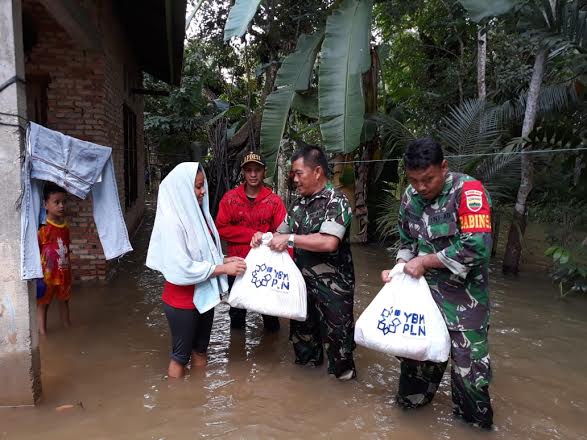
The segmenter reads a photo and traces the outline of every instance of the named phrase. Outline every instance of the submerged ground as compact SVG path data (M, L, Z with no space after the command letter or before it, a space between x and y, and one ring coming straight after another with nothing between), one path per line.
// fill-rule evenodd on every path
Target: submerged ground
M494 378L491 390L495 414L495 431L487 433L470 428L452 417L448 372L433 404L418 411L404 411L394 404L399 364L393 357L359 347L356 352L358 380L341 384L322 369L311 369L293 365L286 320L278 334L264 334L259 315L249 314L247 331L230 331L226 305L217 306L208 368L194 371L183 380L170 381L165 377L169 346L168 328L160 303L161 278L143 265L152 220L147 218L135 239L136 251L121 264L116 278L106 286L76 286L72 302L73 329L60 329L56 307L50 312L49 337L41 343L44 400L37 408L0 409L0 439L136 439L247 438L442 439L467 440L479 438L512 439L587 439L587 354L584 349L587 338L587 299L576 297L557 301L556 292L543 270L533 269L514 279L504 279L496 266L491 279L493 312L490 339ZM379 272L390 265L384 248L370 246L353 248L357 282L355 315L359 315L380 288Z

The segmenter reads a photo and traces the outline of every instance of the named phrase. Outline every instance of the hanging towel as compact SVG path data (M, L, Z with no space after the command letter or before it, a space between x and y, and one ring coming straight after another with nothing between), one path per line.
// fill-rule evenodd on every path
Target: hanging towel
M149 268L160 271L168 282L178 285L195 285L194 296L194 304L200 313L204 313L217 305L221 299L220 294L229 290L226 276L211 277L216 265L223 264L223 256L216 244L221 242L209 211L209 202L207 181L205 180L205 193L201 208L194 193L194 185L199 163L195 162L186 162L176 166L161 183L158 195L156 215L147 255L146 264Z

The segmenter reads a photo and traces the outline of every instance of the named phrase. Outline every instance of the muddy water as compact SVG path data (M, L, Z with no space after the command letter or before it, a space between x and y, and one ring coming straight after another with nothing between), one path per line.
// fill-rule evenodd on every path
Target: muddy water
M501 278L496 269L492 281L493 314L490 337L494 374L492 390L496 427L490 434L470 428L452 417L448 373L433 404L418 411L403 411L393 403L398 380L398 363L393 357L360 348L355 352L359 376L357 381L341 383L326 374L325 370L300 367L292 364L292 351L287 339L287 324L284 320L279 334L264 334L259 316L250 313L246 332L230 332L226 305L217 306L208 368L194 371L183 380L168 381L164 375L168 360L169 336L160 301L161 277L142 266L151 222L148 218L135 241L136 252L123 263L117 277L107 286L77 287L72 302L73 329L66 331L59 327L56 310L50 310L49 337L41 343L44 399L36 409L0 409L0 439L135 439L248 438L441 439L587 439L587 354L584 349L587 336L587 301L579 297L559 302L544 273L529 273L514 281ZM379 289L379 271L389 265L385 251L375 247L357 247L353 249L357 276L356 314L360 313ZM62 404L74 407L57 410Z

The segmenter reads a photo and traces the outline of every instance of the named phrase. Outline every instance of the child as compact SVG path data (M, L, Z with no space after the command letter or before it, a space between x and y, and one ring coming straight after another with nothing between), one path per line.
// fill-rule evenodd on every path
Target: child
M70 237L69 228L65 220L65 214L66 190L52 183L46 183L43 191L44 205L46 212L46 224L41 225L38 232L38 238L44 279L38 280L37 297L37 319L40 335L46 335L46 323L48 307L55 296L59 301L60 316L63 324L66 328L70 326L69 304L71 285L71 270L69 256Z

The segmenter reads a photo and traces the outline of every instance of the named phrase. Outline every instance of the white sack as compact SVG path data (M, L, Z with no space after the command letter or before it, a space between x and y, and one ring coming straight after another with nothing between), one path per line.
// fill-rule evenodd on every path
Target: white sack
M433 299L428 285L424 277L416 279L402 272L405 264L397 264L391 271L392 280L385 285L357 320L355 328L355 340L357 344L379 351L402 357L423 361L445 362L448 358L451 346L450 337L442 315Z
M233 285L227 302L233 307L241 308L268 315L304 321L307 313L306 285L302 275L287 251L279 252L273 251L266 245L272 238L272 233L265 233L263 237L263 244L256 248L251 249L245 260L247 267L245 274L237 277Z

